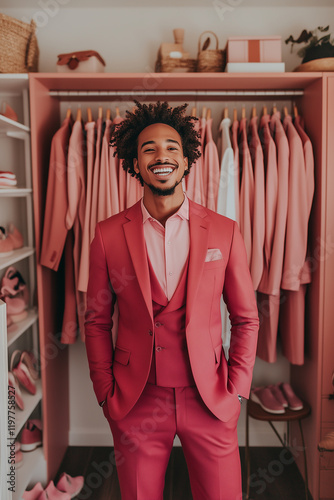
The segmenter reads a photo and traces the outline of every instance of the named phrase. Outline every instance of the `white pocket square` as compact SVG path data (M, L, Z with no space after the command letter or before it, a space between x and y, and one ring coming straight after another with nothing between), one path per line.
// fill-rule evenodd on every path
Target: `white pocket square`
M207 252L206 256L205 261L206 262L214 261L222 259L222 254L220 250L221 249L208 249Z

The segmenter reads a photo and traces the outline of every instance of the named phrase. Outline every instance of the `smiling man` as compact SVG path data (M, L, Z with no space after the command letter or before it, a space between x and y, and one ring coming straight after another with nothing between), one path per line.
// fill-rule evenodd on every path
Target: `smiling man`
M242 239L236 223L189 200L183 191L182 180L199 156L199 139L193 127L193 118L185 115L186 104L172 109L166 102L147 105L137 103L137 108L115 130L112 140L124 169L144 186L144 198L133 206L97 225L95 237L91 245L86 318L86 348L94 391L108 421L113 435L122 500L162 500L165 474L175 435L179 436L187 463L194 500L242 500L241 476L237 434L237 425L242 397L248 398L255 358L258 326L257 308ZM228 307L232 326L228 361L222 348L220 305L221 294ZM111 334L113 311L117 300L119 313L117 341L114 347Z

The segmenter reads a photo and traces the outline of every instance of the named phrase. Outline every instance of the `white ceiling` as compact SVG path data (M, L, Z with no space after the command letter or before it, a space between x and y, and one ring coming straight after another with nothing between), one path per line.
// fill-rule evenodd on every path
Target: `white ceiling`
M179 7L211 7L214 0L122 0L59 0L58 4L62 7L72 8L83 7L87 8L100 7L104 8L113 7ZM284 6L297 7L319 7L321 6L334 7L334 0L216 0L218 6L224 5L250 7L280 7ZM0 0L0 8L40 8L42 3L37 0Z

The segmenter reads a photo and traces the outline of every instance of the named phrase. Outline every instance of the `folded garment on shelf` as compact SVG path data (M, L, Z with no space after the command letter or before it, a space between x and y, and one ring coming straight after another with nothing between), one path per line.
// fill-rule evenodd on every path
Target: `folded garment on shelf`
M0 179L7 179L14 180L16 179L16 175L13 172L9 171L1 171L0 169Z

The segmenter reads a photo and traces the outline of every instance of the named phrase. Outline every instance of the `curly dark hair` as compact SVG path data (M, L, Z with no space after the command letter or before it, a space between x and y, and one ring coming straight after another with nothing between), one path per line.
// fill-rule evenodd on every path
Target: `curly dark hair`
M137 179L143 184L141 175L134 170L133 160L137 157L138 137L142 130L151 124L160 123L167 124L176 130L181 137L184 156L188 158L188 167L184 175L189 174L190 168L197 159L201 156L200 149L200 138L199 134L194 128L194 122L197 118L185 115L186 104L173 108L169 106L168 102L157 102L153 104L145 104L135 101L136 109L132 112L126 110L126 118L114 128L110 142L110 145L115 147L114 157L116 155L123 160L123 169Z

